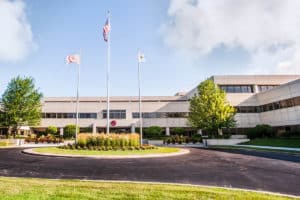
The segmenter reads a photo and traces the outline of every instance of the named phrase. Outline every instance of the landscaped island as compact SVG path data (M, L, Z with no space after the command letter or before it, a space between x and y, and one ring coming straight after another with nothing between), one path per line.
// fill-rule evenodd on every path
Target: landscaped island
M141 156L145 155L171 154L178 153L183 150L176 148L162 147L158 147L151 145L140 145L139 140L139 135L137 134L79 134L77 142L73 144L69 144L62 146L57 147L35 148L29 151L24 152L31 153L38 153L46 155L50 155L79 156Z
M163 184L130 183L107 182L68 180L31 179L29 178L14 178L0 177L0 199L11 200L36 199L42 200L47 199L87 199L91 200L110 199L120 199L124 200L129 199L142 199L146 200L159 199L220 199L227 199L246 200L251 199L274 200L278 200L293 199L291 198L282 196L246 191L227 189L210 187L190 186Z

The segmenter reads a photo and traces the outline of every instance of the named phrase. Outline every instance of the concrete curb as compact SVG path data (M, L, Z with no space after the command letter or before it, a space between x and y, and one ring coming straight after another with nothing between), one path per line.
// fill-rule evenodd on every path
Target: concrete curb
M47 153L43 153L35 152L34 149L30 148L32 149L26 149L22 150L22 153L33 155L42 156L59 157L78 158L85 158L104 159L119 159L146 158L156 158L167 157L178 156L188 154L190 153L190 150L186 149L180 149L180 151L179 152L169 153L152 154L142 155L126 155L122 156L106 155L68 155L60 154L62 155L57 154Z

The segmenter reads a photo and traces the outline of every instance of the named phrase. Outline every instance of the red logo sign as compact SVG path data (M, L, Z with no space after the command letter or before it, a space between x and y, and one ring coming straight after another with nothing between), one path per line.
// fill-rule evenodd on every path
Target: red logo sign
M110 126L114 126L112 127L116 126L117 123L116 120L112 120L110 124L112 125Z

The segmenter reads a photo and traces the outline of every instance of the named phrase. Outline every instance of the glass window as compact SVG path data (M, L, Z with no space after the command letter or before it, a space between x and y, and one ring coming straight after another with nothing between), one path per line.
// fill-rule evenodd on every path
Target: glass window
M294 105L296 106L300 106L300 95L299 97L295 97L294 100Z
M56 118L56 113L46 113L46 118Z
M110 110L110 118L113 119L126 119L126 110ZM103 110L103 118L107 118L107 110Z
M251 93L253 92L252 87L251 85L220 85L219 87L224 91L228 93Z

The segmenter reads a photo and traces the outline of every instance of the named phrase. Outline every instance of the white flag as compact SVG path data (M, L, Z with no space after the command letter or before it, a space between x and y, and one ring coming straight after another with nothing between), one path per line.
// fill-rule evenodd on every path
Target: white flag
M145 62L145 58L144 54L143 54L139 52L138 55L138 62L140 63L144 63Z
M66 63L69 64L73 63L80 64L80 55L76 54L74 55L70 55L66 57Z

